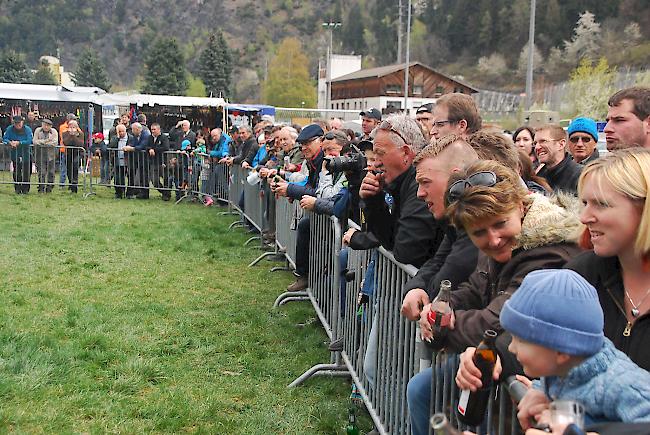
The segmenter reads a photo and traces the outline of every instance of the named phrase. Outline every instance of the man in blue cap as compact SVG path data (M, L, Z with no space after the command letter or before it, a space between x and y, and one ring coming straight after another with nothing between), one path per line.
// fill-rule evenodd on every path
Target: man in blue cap
M599 152L596 147L598 140L598 133L596 123L593 119L585 117L580 117L573 120L568 127L569 143L568 142L569 151L575 162L585 165L599 157Z
M324 154L321 148L321 138L324 134L323 129L317 124L310 124L303 128L296 140L306 160L302 163L307 165L309 173L305 184L289 183L283 180L275 183L271 186L275 194L299 201L306 195L315 197L324 158ZM309 216L305 215L298 224L296 251L296 268L295 273L297 280L286 289L289 291L301 291L307 288L308 284L309 244Z

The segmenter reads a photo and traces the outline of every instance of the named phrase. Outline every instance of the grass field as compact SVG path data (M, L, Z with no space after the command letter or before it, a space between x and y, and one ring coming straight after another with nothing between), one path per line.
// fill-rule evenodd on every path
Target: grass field
M228 231L232 216L218 216L216 207L161 202L156 192L149 201L112 199L112 193L104 189L88 200L56 189L51 195L14 195L11 186L0 186L0 275L3 283L0 290L0 432L35 433L155 433L186 432L236 434L321 434L344 433L350 381L326 378L309 380L304 386L290 390L285 386L313 364L328 361L324 332L313 319L315 315L307 303L293 303L274 311L272 301L293 278L288 272L268 273L271 263L265 262L253 269L246 266L260 251L242 246L248 235L241 230Z

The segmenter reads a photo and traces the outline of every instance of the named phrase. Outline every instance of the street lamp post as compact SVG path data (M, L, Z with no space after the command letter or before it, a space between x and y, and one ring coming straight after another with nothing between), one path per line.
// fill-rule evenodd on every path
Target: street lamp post
M329 42L327 54L327 66L326 83L327 87L326 94L326 109L329 109L331 104L331 61L333 46L333 30L343 25L339 22L333 22L323 22L322 27L329 30Z

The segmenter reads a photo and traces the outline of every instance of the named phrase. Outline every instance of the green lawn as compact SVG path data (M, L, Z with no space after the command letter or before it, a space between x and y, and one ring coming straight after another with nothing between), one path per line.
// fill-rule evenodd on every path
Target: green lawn
M312 364L328 361L324 335L308 303L293 303L274 311L271 304L292 279L288 272L268 273L272 263L265 262L250 270L247 265L260 251L242 246L248 235L243 230L227 230L233 216L219 216L217 207L207 208L194 204L163 203L156 192L149 201L112 199L112 193L100 187L99 195L86 199L56 189L51 195L14 195L11 185L0 186L0 277L0 432L30 433L179 432L263 434L305 434L342 433L346 422L349 381L318 377L291 391L285 386Z

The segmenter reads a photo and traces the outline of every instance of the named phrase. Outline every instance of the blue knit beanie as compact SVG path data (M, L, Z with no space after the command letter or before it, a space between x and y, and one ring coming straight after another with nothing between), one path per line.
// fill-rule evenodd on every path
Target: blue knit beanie
M603 328L604 324L603 314L595 288L576 272L569 270L558 270L548 269L533 271L527 275L519 288L503 307L500 316L500 321L503 328L512 334L526 341L574 356L590 356L598 352L602 348L604 340Z
M575 132L583 132L589 134L593 138L595 142L598 142L598 132L596 123L593 119L584 117L580 117L573 120L568 127L568 133L569 137Z

